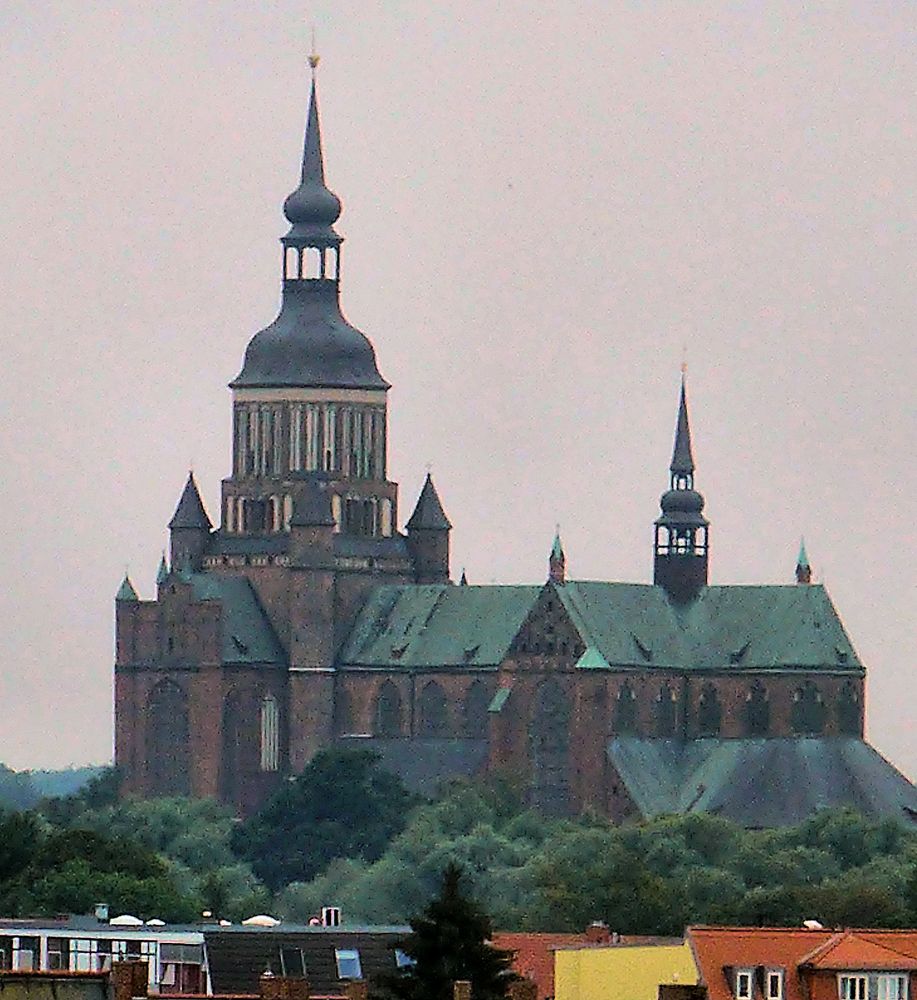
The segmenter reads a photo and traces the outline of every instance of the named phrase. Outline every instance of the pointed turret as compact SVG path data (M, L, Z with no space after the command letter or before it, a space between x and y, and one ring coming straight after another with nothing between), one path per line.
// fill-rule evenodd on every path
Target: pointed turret
M449 544L451 525L444 511L432 478L428 472L415 509L406 526L408 534L408 545L414 564L415 578L417 583L443 583L449 581Z
M127 573L125 574L115 598L116 602L135 602L139 600L137 592L133 586Z
M675 438L670 471L673 476L687 477L692 479L695 468L692 450L690 429L687 406L685 378L682 374L680 398ZM693 484L689 483L688 488Z
M559 585L565 584L565 556L561 541L558 527L555 534L549 558L549 581Z
M468 586L468 581L465 568L463 567L459 583L460 586Z
M800 546L795 569L796 584L810 584L812 580L812 571L806 551L804 539L801 539Z
M156 576L156 580L157 586L162 586L167 581L169 574L169 570L165 553L163 550Z
M170 561L173 568L178 566L182 571L186 566L193 571L200 570L212 526L211 522L204 508L193 473L189 472L188 478L172 519L169 523L170 535Z
M694 487L694 465L687 405L684 373L682 377L674 446L670 470L669 488L660 499L661 515L655 523L654 562L654 583L663 587L672 599L680 603L691 601L708 582L709 523L703 515L704 498Z

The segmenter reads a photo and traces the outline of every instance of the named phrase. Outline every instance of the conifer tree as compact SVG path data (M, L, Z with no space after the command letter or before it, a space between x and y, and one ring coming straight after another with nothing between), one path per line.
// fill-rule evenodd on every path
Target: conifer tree
M411 962L396 974L380 978L379 984L385 992L402 1000L452 1000L454 981L471 981L473 1000L503 1000L510 984L517 978L511 969L512 953L494 948L488 942L492 935L491 921L484 911L461 891L462 870L458 865L451 864L444 870L440 893L423 912L410 921L412 932L401 944L401 949Z

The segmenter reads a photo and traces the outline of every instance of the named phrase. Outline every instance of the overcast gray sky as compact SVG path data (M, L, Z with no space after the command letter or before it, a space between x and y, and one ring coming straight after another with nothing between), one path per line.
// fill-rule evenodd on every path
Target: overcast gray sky
M110 759L113 597L126 564L141 595L149 598L168 520L192 461L212 518L230 458L230 381L251 335L276 315L283 197L295 186L307 98L307 15L317 22L327 178L344 203L343 307L373 341L391 390L391 476L402 484L401 522L409 515L429 461L453 526L454 569L476 582L542 581L555 522L559 522L573 577L648 581L652 528L671 450L680 362L686 349L698 479L712 523L713 582L790 582L801 533L869 672L868 735L896 764L917 775L915 589L917 186L917 6L907 2L634 3L404 2L238 3L229 0L121 3L4 1L0 6L0 284L3 312L2 548L0 760L21 768Z

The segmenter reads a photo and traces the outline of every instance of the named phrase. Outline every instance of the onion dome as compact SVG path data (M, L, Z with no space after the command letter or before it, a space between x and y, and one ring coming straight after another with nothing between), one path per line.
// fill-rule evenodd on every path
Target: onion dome
M662 511L666 514L682 513L687 514L700 514L703 510L705 501L703 495L694 489L668 490L661 496L660 503Z

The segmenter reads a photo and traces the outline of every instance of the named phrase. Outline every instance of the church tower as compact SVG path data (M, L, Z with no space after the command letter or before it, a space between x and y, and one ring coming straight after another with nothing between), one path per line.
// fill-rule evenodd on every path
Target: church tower
M703 516L704 498L694 487L694 465L687 405L685 379L683 374L673 454L670 466L670 486L660 499L662 515L655 521L654 562L654 584L662 586L675 602L684 603L693 600L708 581L709 523Z

